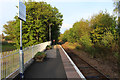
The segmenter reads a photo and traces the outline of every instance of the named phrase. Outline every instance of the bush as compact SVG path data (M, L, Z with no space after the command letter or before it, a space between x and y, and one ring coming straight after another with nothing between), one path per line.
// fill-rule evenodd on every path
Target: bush
M112 47L112 42L113 44L114 37L111 32L106 32L103 37L102 41L101 42L104 46L108 48Z
M93 47L91 46L93 45L89 35L87 34L86 34L80 38L80 42L84 47L85 45L85 48L89 47Z
M91 54L92 56L93 57L94 57L96 52L95 48L94 48L91 40L89 35L87 34L86 34L80 38L80 40L81 44L85 47L85 51Z
M8 43L9 42L6 41L2 42L2 45L7 45Z
M85 50L86 52L90 53L92 57L95 57L96 49L93 47L86 47Z
M36 52L38 53L34 56L36 57L37 56L41 56L45 55L45 52Z
M81 46L77 45L76 48L77 50L81 49Z
M119 48L120 49L118 44L116 42L112 43L112 44L111 48L112 52L119 52Z
M12 40L12 37L7 36L6 35L5 40Z
M43 52L37 52L37 53L34 58L37 62L39 62L43 61L44 57L45 59L46 54Z
M46 48L47 50L52 49L52 46L51 45L47 45Z
M119 52L114 52L114 56L115 56L118 61L120 58Z

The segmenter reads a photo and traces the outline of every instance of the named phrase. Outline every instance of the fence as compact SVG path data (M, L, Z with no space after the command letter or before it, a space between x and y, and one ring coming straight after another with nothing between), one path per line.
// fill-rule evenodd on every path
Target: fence
M15 50L13 51L12 51L0 53L1 55L1 60L0 58L1 62L1 79L6 78L7 78L12 75L12 74L18 70L19 70L19 50ZM51 44L50 40L49 42L45 42L40 44L31 46L24 49L23 48L24 56L24 65L28 63L34 56L38 51L44 51L46 47L46 46Z

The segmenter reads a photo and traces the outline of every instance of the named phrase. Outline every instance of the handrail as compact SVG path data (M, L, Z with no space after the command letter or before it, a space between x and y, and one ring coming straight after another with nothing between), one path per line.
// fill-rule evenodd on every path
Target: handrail
M7 78L15 72L17 71L15 70L19 70L19 50L18 49L16 50L5 52L0 53L1 55L1 59L0 57L1 63L1 79L6 78ZM24 65L30 61L38 51L42 51L45 50L46 46L51 44L51 41L47 41L49 42L46 42L39 44L27 47L23 49L24 57Z

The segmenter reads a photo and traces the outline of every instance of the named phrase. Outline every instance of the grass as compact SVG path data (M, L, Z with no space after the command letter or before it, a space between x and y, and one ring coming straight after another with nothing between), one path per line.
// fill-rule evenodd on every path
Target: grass
M2 52L11 51L17 49L14 45L16 44L14 43L2 42Z
M68 48L73 49L77 49L78 50L81 49L82 46L81 45L76 43L72 43L66 42L65 45L67 45ZM78 48L79 48L80 49L78 49Z

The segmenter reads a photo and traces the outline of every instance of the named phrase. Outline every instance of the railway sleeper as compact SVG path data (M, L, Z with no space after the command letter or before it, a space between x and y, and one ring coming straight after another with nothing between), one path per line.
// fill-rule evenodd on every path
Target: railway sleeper
M89 66L85 67L79 67L77 68L84 69L93 68L91 67L87 67ZM96 68L98 67L93 67Z

